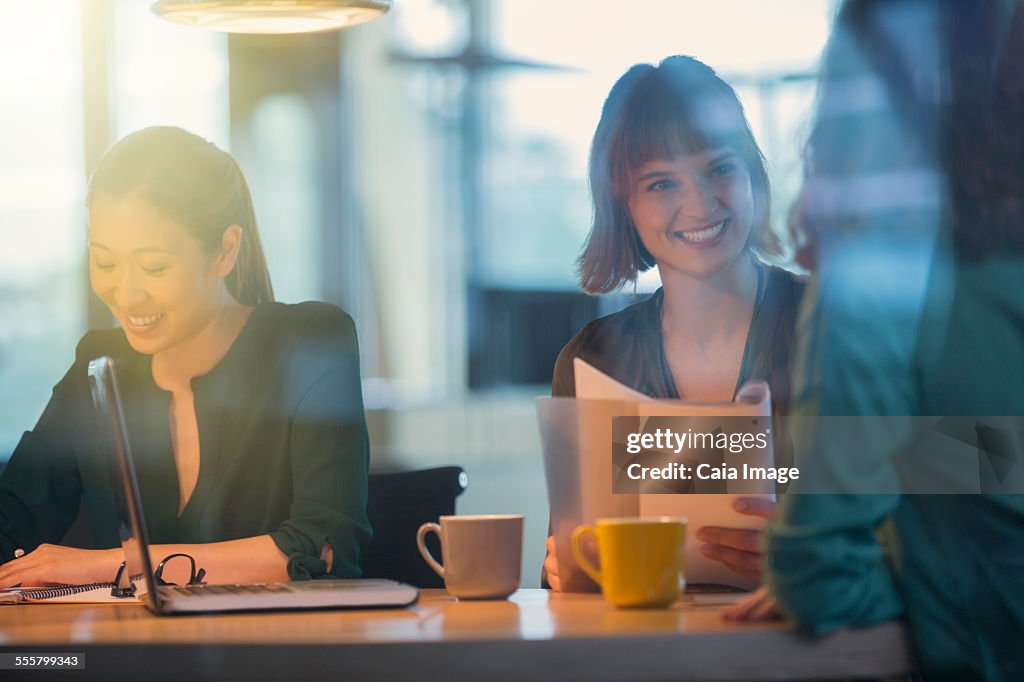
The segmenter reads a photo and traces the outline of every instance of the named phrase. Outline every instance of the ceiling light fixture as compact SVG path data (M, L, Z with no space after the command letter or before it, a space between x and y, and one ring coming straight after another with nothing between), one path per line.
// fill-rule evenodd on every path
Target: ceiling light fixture
M393 0L160 0L152 4L152 10L162 18L178 23L231 33L268 34L299 33L336 30L378 18L392 8Z

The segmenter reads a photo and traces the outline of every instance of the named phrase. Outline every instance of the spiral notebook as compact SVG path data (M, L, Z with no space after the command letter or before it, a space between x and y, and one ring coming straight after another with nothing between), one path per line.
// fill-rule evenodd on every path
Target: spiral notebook
M126 597L113 597L111 591L114 586L114 582L101 582L78 585L64 585L40 587L22 587L0 590L0 604L37 603L116 603L120 604L133 603L142 603L138 596Z

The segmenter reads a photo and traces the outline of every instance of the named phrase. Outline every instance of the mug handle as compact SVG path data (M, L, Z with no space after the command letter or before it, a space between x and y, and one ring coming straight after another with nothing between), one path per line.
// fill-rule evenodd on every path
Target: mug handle
M430 566L442 579L445 578L445 572L443 567L431 554L425 544L426 535L431 532L435 533L441 540L441 527L436 523L428 522L421 525L418 530L416 540L419 551L423 558Z
M581 525L574 529L571 539L572 551L577 562L587 575L600 585L602 582L601 571L591 563L584 555L581 548L580 541L584 535L591 535L597 543L596 531L593 526L586 525Z

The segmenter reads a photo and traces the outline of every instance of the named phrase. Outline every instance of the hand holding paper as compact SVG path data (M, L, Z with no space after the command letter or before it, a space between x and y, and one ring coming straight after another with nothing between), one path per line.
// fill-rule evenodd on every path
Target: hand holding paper
M713 422L720 418L740 417L771 420L771 394L765 382L752 382L741 387L734 402L707 404L652 399L623 385L581 360L575 358L576 398L541 398L537 400L555 545L561 587L567 591L589 591L597 588L578 568L569 549L569 535L579 523L594 523L598 517L635 516L681 516L689 519L686 578L690 584L711 583L752 589L757 584L756 553L752 551L774 500L774 489L770 481L698 481L692 485L697 494L617 494L613 492L613 418L633 416L644 422L662 417L693 417ZM743 452L744 461L766 467L774 465L770 438L767 447L753 453ZM701 528L746 532L719 533L708 557L695 533ZM756 514L741 514L733 505L742 497L761 501ZM659 481L646 481L643 490L670 489ZM699 494L701 490L723 491L715 494ZM731 554L740 550L756 556ZM726 452L725 459L741 456Z

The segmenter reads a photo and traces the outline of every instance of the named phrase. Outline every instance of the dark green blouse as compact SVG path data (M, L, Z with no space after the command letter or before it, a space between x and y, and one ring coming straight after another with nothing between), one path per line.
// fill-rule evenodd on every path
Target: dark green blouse
M562 350L556 363L552 385L552 396L575 396L575 380L572 360L577 356L624 384L654 398L679 399L679 394L666 358L661 323L664 292L660 288L654 295L617 313L595 320L582 329ZM767 266L760 266L759 290L739 372L737 387L750 380L766 380L772 389L773 409L776 414L784 413L788 404L790 364L797 313L805 285L789 271Z
M102 445L87 382L87 361L105 354L117 359L127 423L150 540L154 543L206 543L268 534L288 557L288 574L293 580L327 575L327 564L320 558L325 542L333 548L332 576L359 577L361 553L372 533L366 515L368 440L362 401L356 332L351 317L333 305L309 302L296 305L272 304L258 305L228 353L210 373L192 380L202 459L195 489L179 518L179 490L169 420L171 394L156 387L151 375L151 357L133 351L121 329L88 332L78 345L75 363L58 385L35 429L24 434L0 480L0 562L9 560L17 547L29 552L41 543L59 543L85 500L96 549L120 545L114 513L110 451Z

